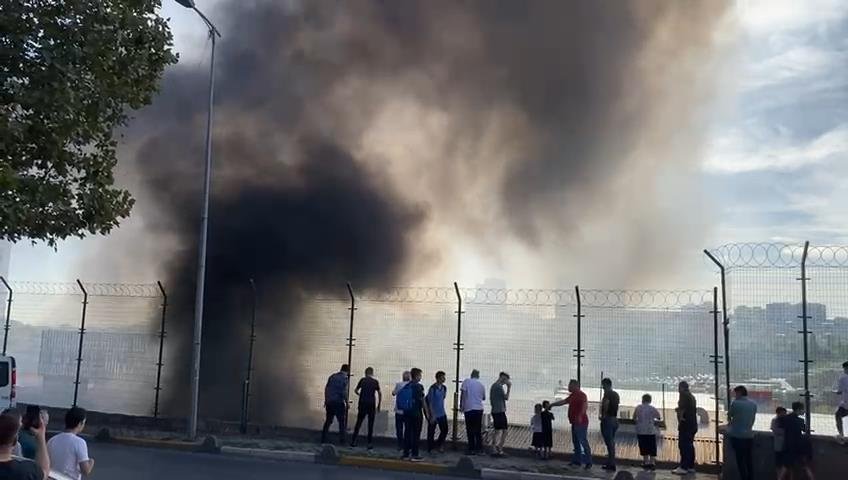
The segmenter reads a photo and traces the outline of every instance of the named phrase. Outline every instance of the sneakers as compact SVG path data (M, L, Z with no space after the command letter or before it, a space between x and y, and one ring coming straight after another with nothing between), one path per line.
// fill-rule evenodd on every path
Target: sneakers
M672 474L677 475L685 475L689 473L689 471L688 470L681 467L678 467L671 471Z
M846 444L846 439L843 434L838 434L836 437L837 442L842 445Z
M587 463L584 467L585 470L591 470L591 469L593 465L590 462L588 465Z
M374 448L373 445L369 445L371 444L367 445L367 451L372 452Z
M424 459L420 456L415 456L410 459L411 462L422 462L423 460Z
M604 470L614 472L617 470L615 465L607 464L608 465L603 465L602 468Z

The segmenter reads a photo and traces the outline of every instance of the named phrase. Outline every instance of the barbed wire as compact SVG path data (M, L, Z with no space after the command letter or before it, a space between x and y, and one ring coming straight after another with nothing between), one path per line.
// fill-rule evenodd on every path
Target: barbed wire
M736 243L719 246L709 251L727 268L746 267L796 268L800 267L803 255L804 244L770 243ZM840 245L811 245L808 250L807 267L848 267L848 246Z
M707 290L593 290L581 290L581 303L587 307L636 308L670 308L702 305L711 302L711 292ZM459 288L464 305L553 306L572 306L577 304L574 290L556 289L511 289L489 288ZM396 287L383 291L368 291L355 294L357 302L413 303L454 304L458 301L454 289L447 287ZM318 296L315 300L346 302L350 299L340 296Z
M156 284L87 283L83 282L83 285L90 296L123 297L161 297L161 292ZM11 281L10 285L14 294L39 295L84 295L76 282L46 282L24 281Z

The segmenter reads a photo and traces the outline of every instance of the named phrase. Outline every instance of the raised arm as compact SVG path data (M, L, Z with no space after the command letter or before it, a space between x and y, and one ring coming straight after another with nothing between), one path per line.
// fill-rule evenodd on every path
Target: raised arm
M43 472L43 477L45 480L49 479L50 465L46 442L46 423L42 421L39 428L33 428L37 444L35 462Z

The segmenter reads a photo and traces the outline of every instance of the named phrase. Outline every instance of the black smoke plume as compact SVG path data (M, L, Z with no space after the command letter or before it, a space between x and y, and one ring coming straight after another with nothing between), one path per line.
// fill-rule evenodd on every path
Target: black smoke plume
M474 0L231 1L212 14L222 31L217 68L213 195L211 212L202 376L205 415L237 417L246 335L244 317L249 277L260 287L262 351L257 354L257 369L275 373L256 396L263 412L297 411L305 394L288 380L286 369L310 350L297 339L298 308L304 295L340 291L348 279L360 289L380 288L421 276L424 263L437 265L445 230L498 257L498 245L511 239L542 250L553 239L570 238L589 218L619 204L643 205L651 202L649 171L691 149L691 102L705 89L701 69L725 5L716 1ZM168 74L155 104L143 112L127 136L140 139L131 168L144 180L138 206L147 225L170 247L170 284L180 286L173 343L181 345L180 365L188 364L203 146L205 69L180 66ZM642 238L654 225L650 219L627 223L622 237ZM174 392L173 399L184 399L188 390ZM187 366L177 377L187 379Z

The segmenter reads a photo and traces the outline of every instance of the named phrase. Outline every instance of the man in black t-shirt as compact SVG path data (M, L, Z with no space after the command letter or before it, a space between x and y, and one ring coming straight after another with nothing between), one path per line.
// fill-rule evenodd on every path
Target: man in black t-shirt
M0 415L0 479L7 480L45 480L49 472L49 461L46 454L47 449L45 439L45 429L43 425L34 431L39 449L36 459L38 463L26 459L12 458L12 451L16 444L20 423L18 419L9 415Z
M360 379L355 389L355 394L359 395L358 412L357 418L351 444L351 447L355 447L358 434L362 423L367 415L368 420L367 449L372 450L372 441L374 421L376 412L381 409L382 395L380 389L379 381L373 377L373 367L368 367L365 371L365 376Z
M809 478L812 478L812 450L809 437L805 432L806 430L804 418L805 406L803 402L792 402L792 413L779 417L777 421L779 428L784 432L784 440L782 454L784 466L789 475L794 476L794 472L800 469L805 470Z
M602 381L603 395L600 416L600 424L602 436L608 452L607 463L603 466L603 470L616 471L616 465L615 436L618 429L618 412L620 401L619 394L612 389L612 380L605 377Z

